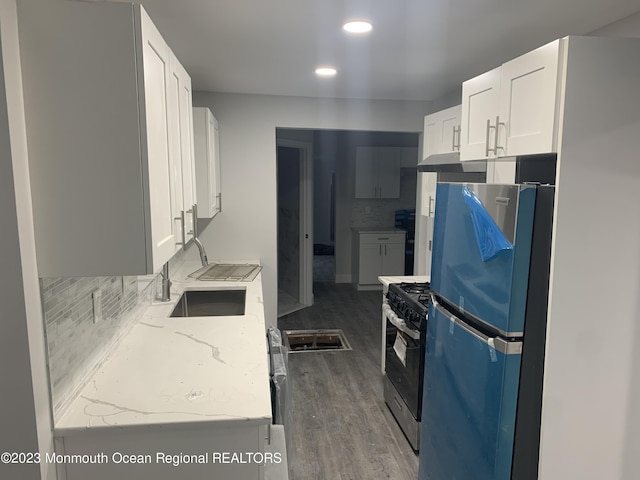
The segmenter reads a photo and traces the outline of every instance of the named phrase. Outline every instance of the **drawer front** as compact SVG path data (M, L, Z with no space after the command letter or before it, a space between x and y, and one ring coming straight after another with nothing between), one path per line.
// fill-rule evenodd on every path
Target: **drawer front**
M397 233L372 233L360 234L360 244L404 244L405 240L405 233Z

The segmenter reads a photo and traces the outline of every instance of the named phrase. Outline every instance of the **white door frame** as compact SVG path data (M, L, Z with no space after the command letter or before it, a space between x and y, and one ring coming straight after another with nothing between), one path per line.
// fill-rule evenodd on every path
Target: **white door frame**
M302 305L309 306L313 305L313 170L312 143L282 138L276 138L276 147L288 147L300 149L300 220L299 243L300 247L299 272L299 301Z

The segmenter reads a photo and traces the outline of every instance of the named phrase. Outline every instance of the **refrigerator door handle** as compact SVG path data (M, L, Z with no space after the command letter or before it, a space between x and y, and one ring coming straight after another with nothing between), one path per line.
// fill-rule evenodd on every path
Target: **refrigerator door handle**
M522 341L516 341L508 342L500 337L490 337L472 327L467 323L456 316L446 309L432 296L431 300L435 308L438 310L454 324L492 348L499 351L504 354L522 354Z

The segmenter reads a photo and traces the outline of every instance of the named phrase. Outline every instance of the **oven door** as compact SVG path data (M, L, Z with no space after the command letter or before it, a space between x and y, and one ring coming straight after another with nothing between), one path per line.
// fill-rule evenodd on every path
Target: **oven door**
M425 347L424 334L407 326L393 311L385 311L386 323L385 366L387 377L404 400L409 410L416 420L420 422L421 416Z

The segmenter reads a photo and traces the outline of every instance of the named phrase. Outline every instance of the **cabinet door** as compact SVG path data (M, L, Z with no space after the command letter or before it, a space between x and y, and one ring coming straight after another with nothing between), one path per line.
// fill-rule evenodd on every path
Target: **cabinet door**
M433 242L434 220L433 216L426 218L425 233L425 243L424 248L426 248L425 263L425 274L430 274L432 260L431 262L433 247Z
M141 9L142 46L144 71L144 95L149 185L149 204L150 212L153 272L157 272L166 261L176 252L179 241L175 220L174 203L175 191L172 190L172 178L175 174L171 144L168 106L170 50L145 12Z
M495 120L499 114L499 98L498 94L500 86L501 70L499 67L462 83L462 109L460 151L460 157L461 161L481 159L495 156L495 152L489 150L495 149Z
M376 147L376 156L378 160L377 178L378 190L378 198L400 198L400 180L402 152L402 147Z
M460 150L460 135L461 113L461 105L459 105L442 111L440 112L439 135L439 153L448 153Z
M180 85L181 81L174 57L170 54L169 75L167 87L167 106L169 131L168 129L169 141L171 170L170 179L172 195L172 211L175 215L174 217L176 233L180 243L186 234L186 229L181 221L181 214L184 210L183 185L182 148L180 113Z
M555 119L558 85L558 67L560 59L560 40L556 40L504 64L501 71L500 102L500 129L498 154L511 156L529 154L548 153L556 150L555 141L556 123ZM499 150L504 148L504 153Z
M427 158L431 155L440 153L441 141L439 135L438 135L441 117L440 112L438 112L424 117L423 142L423 159Z
M195 229L193 211L193 205L197 203L195 181L195 159L193 149L193 127L191 78L175 56L172 56L172 74L178 79L178 114L180 150L180 158L179 167L181 174L181 188L176 188L182 192L181 206L180 211L185 211L185 241L192 239Z
M382 266L381 264L383 247L381 243L362 243L361 241L359 248L359 284L378 284L378 278L382 273Z
M210 175L209 179L211 192L210 193L212 204L212 216L214 216L221 211L221 195L220 161L219 138L219 128L217 119L209 112L209 118L208 122L209 126L208 133L208 141L210 156Z
M438 173L434 172L421 172L420 177L422 184L422 188L421 199L422 203L421 208L421 214L425 216L433 218L435 210L435 203Z
M355 190L355 198L377 198L378 188L377 180L378 178L378 164L376 152L376 147L370 147L365 146L361 147L356 147Z
M382 275L394 276L399 275L404 275L405 271L404 264L405 266L405 246L404 241L401 243L386 243L382 245Z
M212 218L221 210L220 185L220 176L218 134L218 122L207 107L195 107L193 111L194 147L196 166L196 185L198 212L199 218Z

